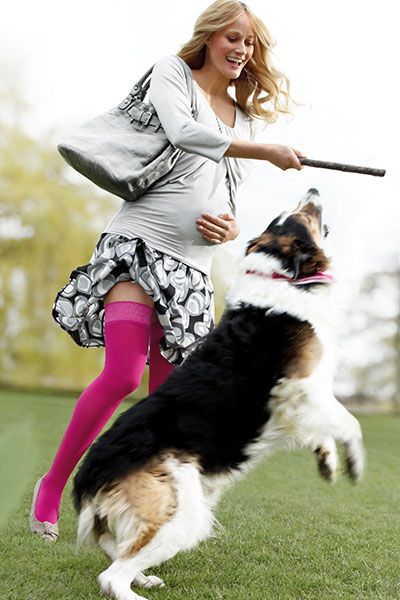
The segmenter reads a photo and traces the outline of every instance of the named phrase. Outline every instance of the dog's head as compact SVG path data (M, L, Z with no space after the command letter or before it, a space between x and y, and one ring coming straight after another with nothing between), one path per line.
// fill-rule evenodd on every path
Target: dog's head
M271 222L267 229L259 236L249 242L246 253L248 255L254 252L264 253L277 258L280 262L284 270L289 272L293 279L310 276L320 271L324 271L329 267L330 259L325 256L322 246L322 209L319 198L319 192L312 188L305 195L293 212L285 212Z

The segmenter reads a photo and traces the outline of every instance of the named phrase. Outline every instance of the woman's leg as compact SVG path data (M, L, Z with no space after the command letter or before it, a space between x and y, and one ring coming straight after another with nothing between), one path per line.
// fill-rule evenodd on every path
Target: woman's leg
M151 324L150 343L149 383L149 393L151 393L157 389L167 378L173 369L173 365L166 360L160 353L159 343L163 335L163 330L157 318L157 320Z
M147 358L152 308L152 301L146 296L147 304L128 300L116 301L115 298L130 298L133 294L119 293L114 289L113 296L108 296L105 311L105 342L106 348L104 369L100 375L82 394L79 398L70 423L66 431L49 472L45 475L40 486L35 508L36 519L41 522L47 521L53 524L57 521L62 492L71 473L85 451L107 422L117 407L126 396L139 386ZM129 293L135 284L125 281L130 286ZM116 284L116 288L124 284Z

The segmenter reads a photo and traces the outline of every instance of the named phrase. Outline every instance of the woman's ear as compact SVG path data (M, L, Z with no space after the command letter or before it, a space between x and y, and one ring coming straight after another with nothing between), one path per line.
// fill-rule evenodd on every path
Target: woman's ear
M207 39L205 43L206 46L209 47L211 40L214 34L214 32L212 32Z

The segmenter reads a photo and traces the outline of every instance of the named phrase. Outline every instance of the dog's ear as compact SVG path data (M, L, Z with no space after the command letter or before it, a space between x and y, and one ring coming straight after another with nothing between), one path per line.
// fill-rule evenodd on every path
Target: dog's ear
M294 280L302 276L310 276L320 271L324 271L330 266L330 259L326 257L322 249L313 244L300 244L295 241L288 256L289 268L293 273Z
M273 240L272 236L268 232L266 229L262 234L253 239L249 241L246 251L246 255L250 254L259 248L261 249L269 245Z
M309 261L312 256L309 252L306 252L302 249L299 248L294 251L292 259L293 261L293 278L298 279L302 274L304 266Z
M248 243L245 254L247 255L253 252L256 248L258 243L260 242L261 236L257 236L259 237L254 238L248 242Z

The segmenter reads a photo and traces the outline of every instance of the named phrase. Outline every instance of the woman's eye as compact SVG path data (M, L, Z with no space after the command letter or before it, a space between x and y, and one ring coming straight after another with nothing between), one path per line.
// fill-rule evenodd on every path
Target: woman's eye
M230 43L234 43L238 40L236 39L238 38L229 36L227 38ZM248 46L254 46L254 42L250 40L246 40L245 43Z

